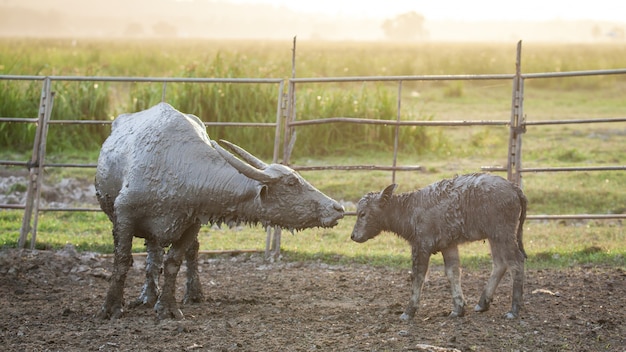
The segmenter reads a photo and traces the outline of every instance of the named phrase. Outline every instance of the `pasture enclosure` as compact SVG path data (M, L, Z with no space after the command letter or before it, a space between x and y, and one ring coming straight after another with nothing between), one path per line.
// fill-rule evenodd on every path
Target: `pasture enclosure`
M45 168L94 168L95 164L46 163L46 150L49 145L48 128L54 125L65 128L87 129L92 126L111 124L106 118L94 120L88 118L55 120L51 119L53 109L55 84L71 82L88 82L92 85L117 83L132 84L156 84L161 86L143 103L136 104L137 108L148 108L149 102L168 101L172 85L197 86L211 86L226 84L230 86L251 85L266 85L271 87L260 100L270 100L259 110L275 112L275 122L223 121L205 121L207 127L217 126L240 129L254 127L253 136L269 141L274 162L282 162L301 172L332 170L367 172L380 171L389 172L392 182L396 182L397 172L423 170L424 166L402 164L398 156L398 150L414 141L421 128L462 128L474 126L499 127L506 130L507 150L503 155L506 165L478 167L476 171L506 172L508 179L523 186L523 175L528 174L581 171L625 171L626 167L618 159L614 165L579 165L564 167L553 167L549 165L522 167L523 143L527 130L552 125L571 125L626 122L626 117L528 120L523 106L528 100L526 81L550 80L554 78L620 75L626 74L626 69L536 73L523 73L521 58L521 41L517 46L514 74L479 74L400 76L364 76L308 78L295 77L295 43L294 39L292 66L292 77L288 79L172 78L73 76L0 76L0 80L8 82L25 81L42 83L38 117L30 118L0 117L0 123L23 123L35 125L33 152L30 161L1 160L0 165L26 166L30 169L26 204L0 204L0 208L23 209L24 213L18 246L23 247L32 232L30 245L33 249L36 243L39 211L100 211L93 208L40 207L40 197ZM510 118L475 120L415 120L407 110L406 88L424 82L462 82L466 81L506 82L512 86L507 102L510 106ZM327 165L301 166L292 162L293 155L299 153L299 142L307 138L306 131L330 125L329 134L335 129L349 129L356 140L367 138L391 143L389 161L387 165ZM352 116L316 116L319 110L308 108L304 100L314 99L324 104L324 99L317 89L337 84L339 89L348 84L360 84L365 91L368 83L379 83L396 93L391 96L387 93L374 94L374 98L390 99L395 107L394 112L383 111L377 119L358 117L362 112L355 108ZM596 214L530 214L527 219L626 219L626 213ZM267 230L266 254L277 253L280 247L280 229ZM358 127L365 125L385 126L391 130L384 137L379 134L365 135ZM271 132L260 137L256 135L259 127ZM242 104L253 100L243 95ZM210 134L211 138L218 139L220 135Z

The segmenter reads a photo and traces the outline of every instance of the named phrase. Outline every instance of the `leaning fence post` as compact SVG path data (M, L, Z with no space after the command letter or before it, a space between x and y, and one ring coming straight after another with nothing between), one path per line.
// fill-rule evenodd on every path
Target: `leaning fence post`
M24 248L28 233L32 231L32 235L30 248L34 249L35 245L39 202L41 185L41 169L43 168L47 130L52 107L52 102L54 95L51 91L51 80L47 76L44 80L40 101L39 113L33 149L32 157L28 164L29 172L29 180L28 184L25 208L18 244L18 248ZM33 213L33 208L35 208L35 222L33 227L31 227L31 220Z
M508 153L507 175L508 180L520 186L522 183L522 179L520 171L521 167L521 155L522 135L525 131L525 123L523 115L523 90L524 82L521 73L521 40L517 44L516 67L516 73L513 81L512 104L511 110L510 133Z

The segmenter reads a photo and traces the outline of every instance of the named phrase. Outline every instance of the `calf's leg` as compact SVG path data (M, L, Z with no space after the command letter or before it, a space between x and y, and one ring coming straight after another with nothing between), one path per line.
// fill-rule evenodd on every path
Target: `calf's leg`
M513 281L511 310L505 314L505 318L512 319L518 317L522 302L524 279L524 254L520 251L516 241L511 240L500 242L490 241L492 255L494 263L494 268L492 273L475 310L482 312L488 309L493 297L494 292L500 280L506 271L509 270L512 276Z
M490 240L490 244L493 263L493 267L492 272L485 287L477 305L475 306L474 310L478 312L483 312L488 310L491 302L492 302L494 293L499 283L507 269L504 247L504 243Z
M412 293L407 306L404 312L400 317L400 320L407 321L413 318L418 308L423 284L428 270L430 255L430 253L426 251L421 251L413 245L412 250L412 268L413 274Z
M460 281L460 263L458 247L456 246L452 246L442 251L445 267L445 272L451 286L453 309L449 316L452 317L462 317L465 313L465 302Z
M525 281L524 264L525 259L523 253L518 250L516 245L516 247L511 254L511 258L509 261L509 266L513 281L512 294L512 303L511 310L504 317L511 319L519 316L519 311L522 305L524 281Z

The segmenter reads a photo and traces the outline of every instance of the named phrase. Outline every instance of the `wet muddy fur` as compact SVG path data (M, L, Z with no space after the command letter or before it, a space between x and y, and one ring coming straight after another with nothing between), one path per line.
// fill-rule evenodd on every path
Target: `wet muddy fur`
M524 264L526 256L522 241L523 224L526 216L527 200L520 188L501 177L479 173L459 176L437 182L417 191L394 195L395 183L381 191L368 193L359 202L357 208L357 219L351 237L355 242L364 242L385 231L393 232L408 241L412 248L412 265L413 279L411 296L401 319L408 320L414 316L418 308L421 293L431 254L442 252L446 275L451 285L452 307L450 317L464 316L466 304L460 282L460 263L458 247L461 243L485 239L489 241L493 262L493 270L474 310L480 312L488 310L498 284L507 270L511 273L513 281L511 310L504 315L508 318L518 317L522 302L524 279Z

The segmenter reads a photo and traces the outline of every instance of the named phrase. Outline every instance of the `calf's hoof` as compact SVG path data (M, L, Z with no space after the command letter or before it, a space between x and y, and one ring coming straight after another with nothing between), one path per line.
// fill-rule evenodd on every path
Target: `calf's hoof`
M464 314L464 310L457 311L455 310L450 313L448 317L453 318L462 317L466 314Z
M507 319L513 319L517 318L517 314L516 314L512 312L508 312L503 316Z
M475 312L484 312L488 310L489 308L489 306L484 306L484 307L479 304L477 304L474 309Z
M404 321L408 321L412 319L414 317L417 310L412 304L409 304L400 317L401 320Z

